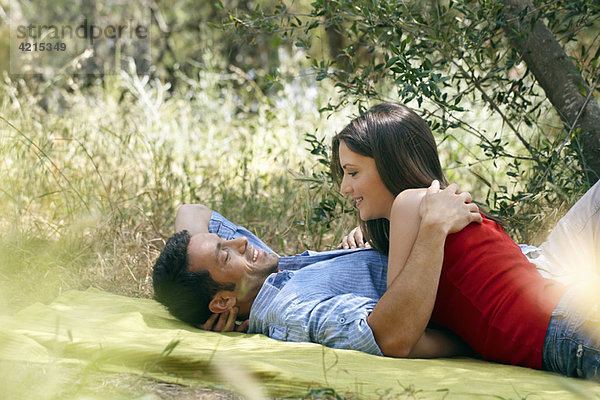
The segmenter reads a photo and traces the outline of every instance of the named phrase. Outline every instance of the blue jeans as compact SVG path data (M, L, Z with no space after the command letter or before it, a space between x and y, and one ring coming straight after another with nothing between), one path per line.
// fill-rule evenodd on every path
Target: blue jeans
M600 381L600 296L590 290L582 290L583 285L574 285L567 290L552 313L543 348L543 368L552 371L573 377L580 377ZM589 285L590 288L598 287L597 283Z

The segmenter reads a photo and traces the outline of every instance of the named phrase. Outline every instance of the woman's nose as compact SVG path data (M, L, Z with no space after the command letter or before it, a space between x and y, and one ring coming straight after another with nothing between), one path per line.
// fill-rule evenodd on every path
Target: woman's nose
M340 192L343 194L347 194L351 193L351 187L348 183L345 175L342 179L342 181L340 187Z

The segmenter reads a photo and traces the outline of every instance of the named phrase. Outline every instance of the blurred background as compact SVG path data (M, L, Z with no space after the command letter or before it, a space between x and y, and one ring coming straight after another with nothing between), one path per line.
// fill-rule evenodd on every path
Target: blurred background
M203 203L251 229L281 254L335 247L356 221L351 205L339 193L328 172L329 138L363 110L380 101L398 101L413 107L428 121L436 137L447 178L473 194L474 199L504 221L515 241L538 245L555 222L599 176L600 116L598 105L600 6L593 0L484 1L480 0L382 1L168 0L96 0L0 1L0 313L11 313L37 301L48 302L65 290L93 287L127 296L151 297L151 266L173 229L176 207L183 203ZM68 16L71 21L117 21L139 9L150 30L146 48L100 40L59 61L51 54L31 54L14 64L19 44L11 39L16 22L25 26ZM60 42L48 36L43 41Z

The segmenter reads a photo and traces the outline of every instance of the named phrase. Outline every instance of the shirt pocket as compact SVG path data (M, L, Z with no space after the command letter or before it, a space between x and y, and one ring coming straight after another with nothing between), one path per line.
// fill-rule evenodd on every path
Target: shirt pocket
M341 312L339 313L332 313L320 326L318 333L318 341L324 343L331 341L333 343L342 342L346 342L351 334L354 322L361 318L362 314L354 312ZM333 345L329 347L338 347Z
M280 326L269 326L269 332L268 336L272 338L277 340L286 341L288 337L288 331L286 327Z

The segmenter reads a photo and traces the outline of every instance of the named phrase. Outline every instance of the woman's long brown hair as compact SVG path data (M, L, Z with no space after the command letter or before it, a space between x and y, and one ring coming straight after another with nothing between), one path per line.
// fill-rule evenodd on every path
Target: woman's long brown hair
M340 184L343 177L343 172L339 158L339 144L343 141L351 151L374 159L377 170L385 186L395 196L407 189L429 187L432 181L438 179L442 188L448 185L440 164L436 142L427 123L418 115L406 106L393 103L382 103L374 106L362 115L353 120L332 139L332 157L330 167L333 178ZM361 229L375 249L385 254L389 252L389 221L384 218L360 222Z

